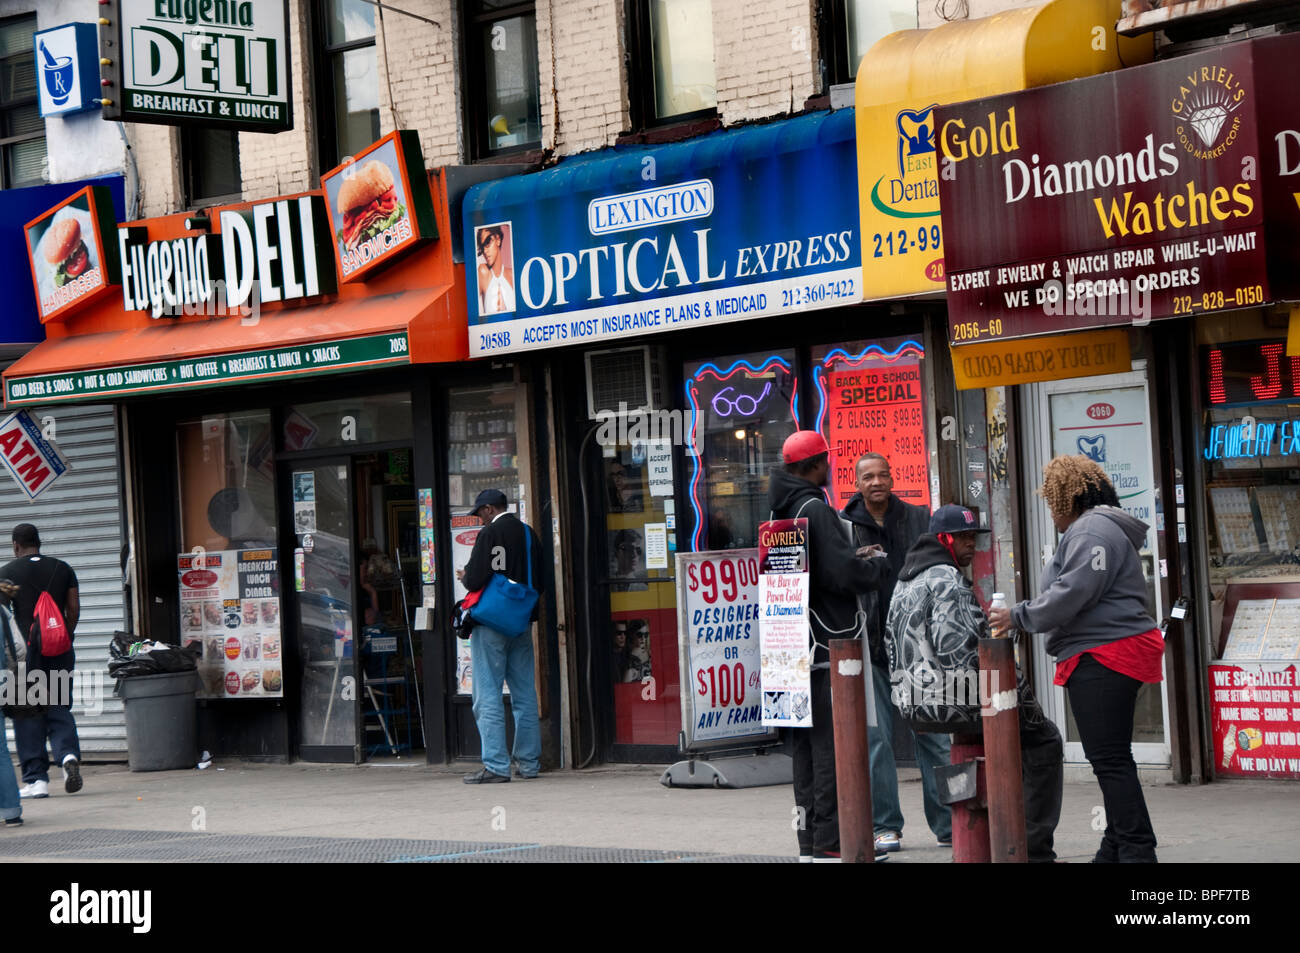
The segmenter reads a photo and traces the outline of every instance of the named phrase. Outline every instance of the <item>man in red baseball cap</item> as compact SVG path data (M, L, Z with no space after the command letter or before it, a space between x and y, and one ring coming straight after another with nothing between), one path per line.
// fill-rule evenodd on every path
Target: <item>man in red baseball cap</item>
M799 431L787 438L782 448L784 467L773 469L769 481L769 500L773 519L808 519L811 680L812 728L793 730L794 790L796 803L804 821L797 832L801 861L839 860L839 829L829 665L829 639L862 637L866 621L859 609L858 595L880 588L888 570L887 560L858 556L835 510L828 504L822 489L829 480L829 446L816 431Z

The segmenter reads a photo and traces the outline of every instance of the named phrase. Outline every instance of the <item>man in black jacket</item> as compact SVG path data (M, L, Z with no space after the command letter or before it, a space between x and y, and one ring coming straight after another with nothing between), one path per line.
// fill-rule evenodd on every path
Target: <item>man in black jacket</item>
M839 836L834 743L829 664L829 639L859 637L864 617L858 605L858 595L879 588L885 576L884 560L857 556L834 509L827 503L822 488L829 478L828 445L816 431L798 431L783 443L784 469L773 469L769 482L769 500L773 519L807 518L809 536L811 687L812 728L793 730L794 789L796 805L801 814L798 836L801 861L839 860Z
M884 647L884 635L891 599L908 551L928 529L931 515L926 508L904 502L891 492L894 484L888 459L879 453L866 453L856 462L857 493L849 500L841 516L849 525L860 556L870 547L881 547L891 571L878 592L868 593L863 599L867 613L877 725L869 727L869 752L875 840L878 848L890 852L900 850L904 820L899 799L896 763L893 748L893 706L890 700L889 662ZM923 802L926 819L940 846L951 845L951 808L939 802L934 770L950 761L950 737L945 734L915 733L910 726L922 779Z
M536 778L540 769L541 740L534 673L534 655L531 631L510 637L476 621L471 634L472 708L481 740L482 769L464 777L464 783L497 783L510 781L511 755L516 763L516 775L522 779ZM528 584L530 573L528 552L531 556L531 584L539 593L543 590L540 544L533 531L508 510L508 501L503 491L491 489L480 493L469 515L478 516L484 527L477 536L470 558L458 575L468 592L476 592L484 588L497 572L516 582ZM505 719L502 689L508 681L515 725L514 750L507 752Z

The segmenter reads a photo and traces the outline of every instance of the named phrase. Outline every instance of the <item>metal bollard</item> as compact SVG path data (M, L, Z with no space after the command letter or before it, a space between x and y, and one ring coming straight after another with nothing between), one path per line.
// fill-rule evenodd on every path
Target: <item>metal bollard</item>
M951 747L951 765L973 765L975 778L971 796L952 802L953 863L990 863L990 845L986 787L986 769L983 740L979 734L954 734ZM965 788L970 789L969 780Z
M875 858L869 770L869 757L864 679L871 676L865 670L862 641L857 639L830 640L830 679L832 700L841 860L846 863L873 863Z
M1013 640L1006 638L981 638L979 645L981 708L985 754L991 861L995 863L1028 863L1018 719L1017 686Z

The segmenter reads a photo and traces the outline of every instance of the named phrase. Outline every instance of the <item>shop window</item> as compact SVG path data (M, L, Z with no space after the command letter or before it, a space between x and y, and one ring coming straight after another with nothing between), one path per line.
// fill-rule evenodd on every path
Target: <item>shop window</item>
M837 85L853 82L863 57L874 43L888 34L917 27L917 4L911 0L829 0L823 7L822 33L823 41L823 56L829 85Z
M500 0L472 0L465 5L467 121L473 158L479 159L540 146L541 121L536 19L533 3L504 2Z
M755 547L758 524L767 519L770 511L767 495L769 472L782 463L781 448L785 439L796 430L798 395L794 351L786 350L763 354L741 354L701 363L688 363L684 369L688 419L687 480L688 504L692 509L688 550L697 551Z
M717 104L712 8L711 0L631 0L628 13L629 45L631 56L630 81L634 113L642 128L713 115Z
M282 433L282 447L287 452L334 447L347 447L410 441L413 433L411 400L408 393L343 398L293 406L286 415Z
M380 137L379 84L376 45L375 5L361 0L325 0L319 4L317 110L316 117L320 131L319 151L322 169L329 169L376 141Z
M513 509L527 523L529 514L518 510L519 467L516 428L516 401L518 390L512 383L484 387L453 388L449 393L449 412L447 442L448 475L448 503L451 514L451 560L454 570L463 569L471 554L480 524L477 517L465 515L481 491L496 488L505 493ZM470 695L472 689L469 642L457 639L457 692ZM455 599L461 599L468 593L453 574Z
M856 491L856 462L867 452L881 453L888 461L893 483L892 493L905 502L929 508L931 504L928 458L925 436L926 410L923 383L924 348L920 339L909 337L818 346L812 352L816 428L822 433L831 449L832 506L841 511Z
M276 546L276 506L273 434L269 411L218 414L178 423L176 432L180 541L178 560L182 644L201 643L201 697L280 697L283 693L281 639L280 577Z
M34 58L33 36L37 23L34 15L0 21L0 156L0 186L7 189L41 184L47 180L45 128L43 119L39 115L37 82Z
M191 126L181 128L181 146L186 204L192 208L204 204L218 204L222 202L236 202L240 200L242 189L239 148L239 136L238 131Z

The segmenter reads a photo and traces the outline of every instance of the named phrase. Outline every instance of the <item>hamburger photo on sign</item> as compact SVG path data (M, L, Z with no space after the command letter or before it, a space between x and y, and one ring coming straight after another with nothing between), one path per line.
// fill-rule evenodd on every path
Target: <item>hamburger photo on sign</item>
M406 246L415 236L396 146L393 141L387 141L361 158L329 174L324 180L342 279L357 275L398 249Z
M44 218L29 224L27 228L30 256L40 312L44 319L69 304L104 287L105 283L89 195L83 191Z

